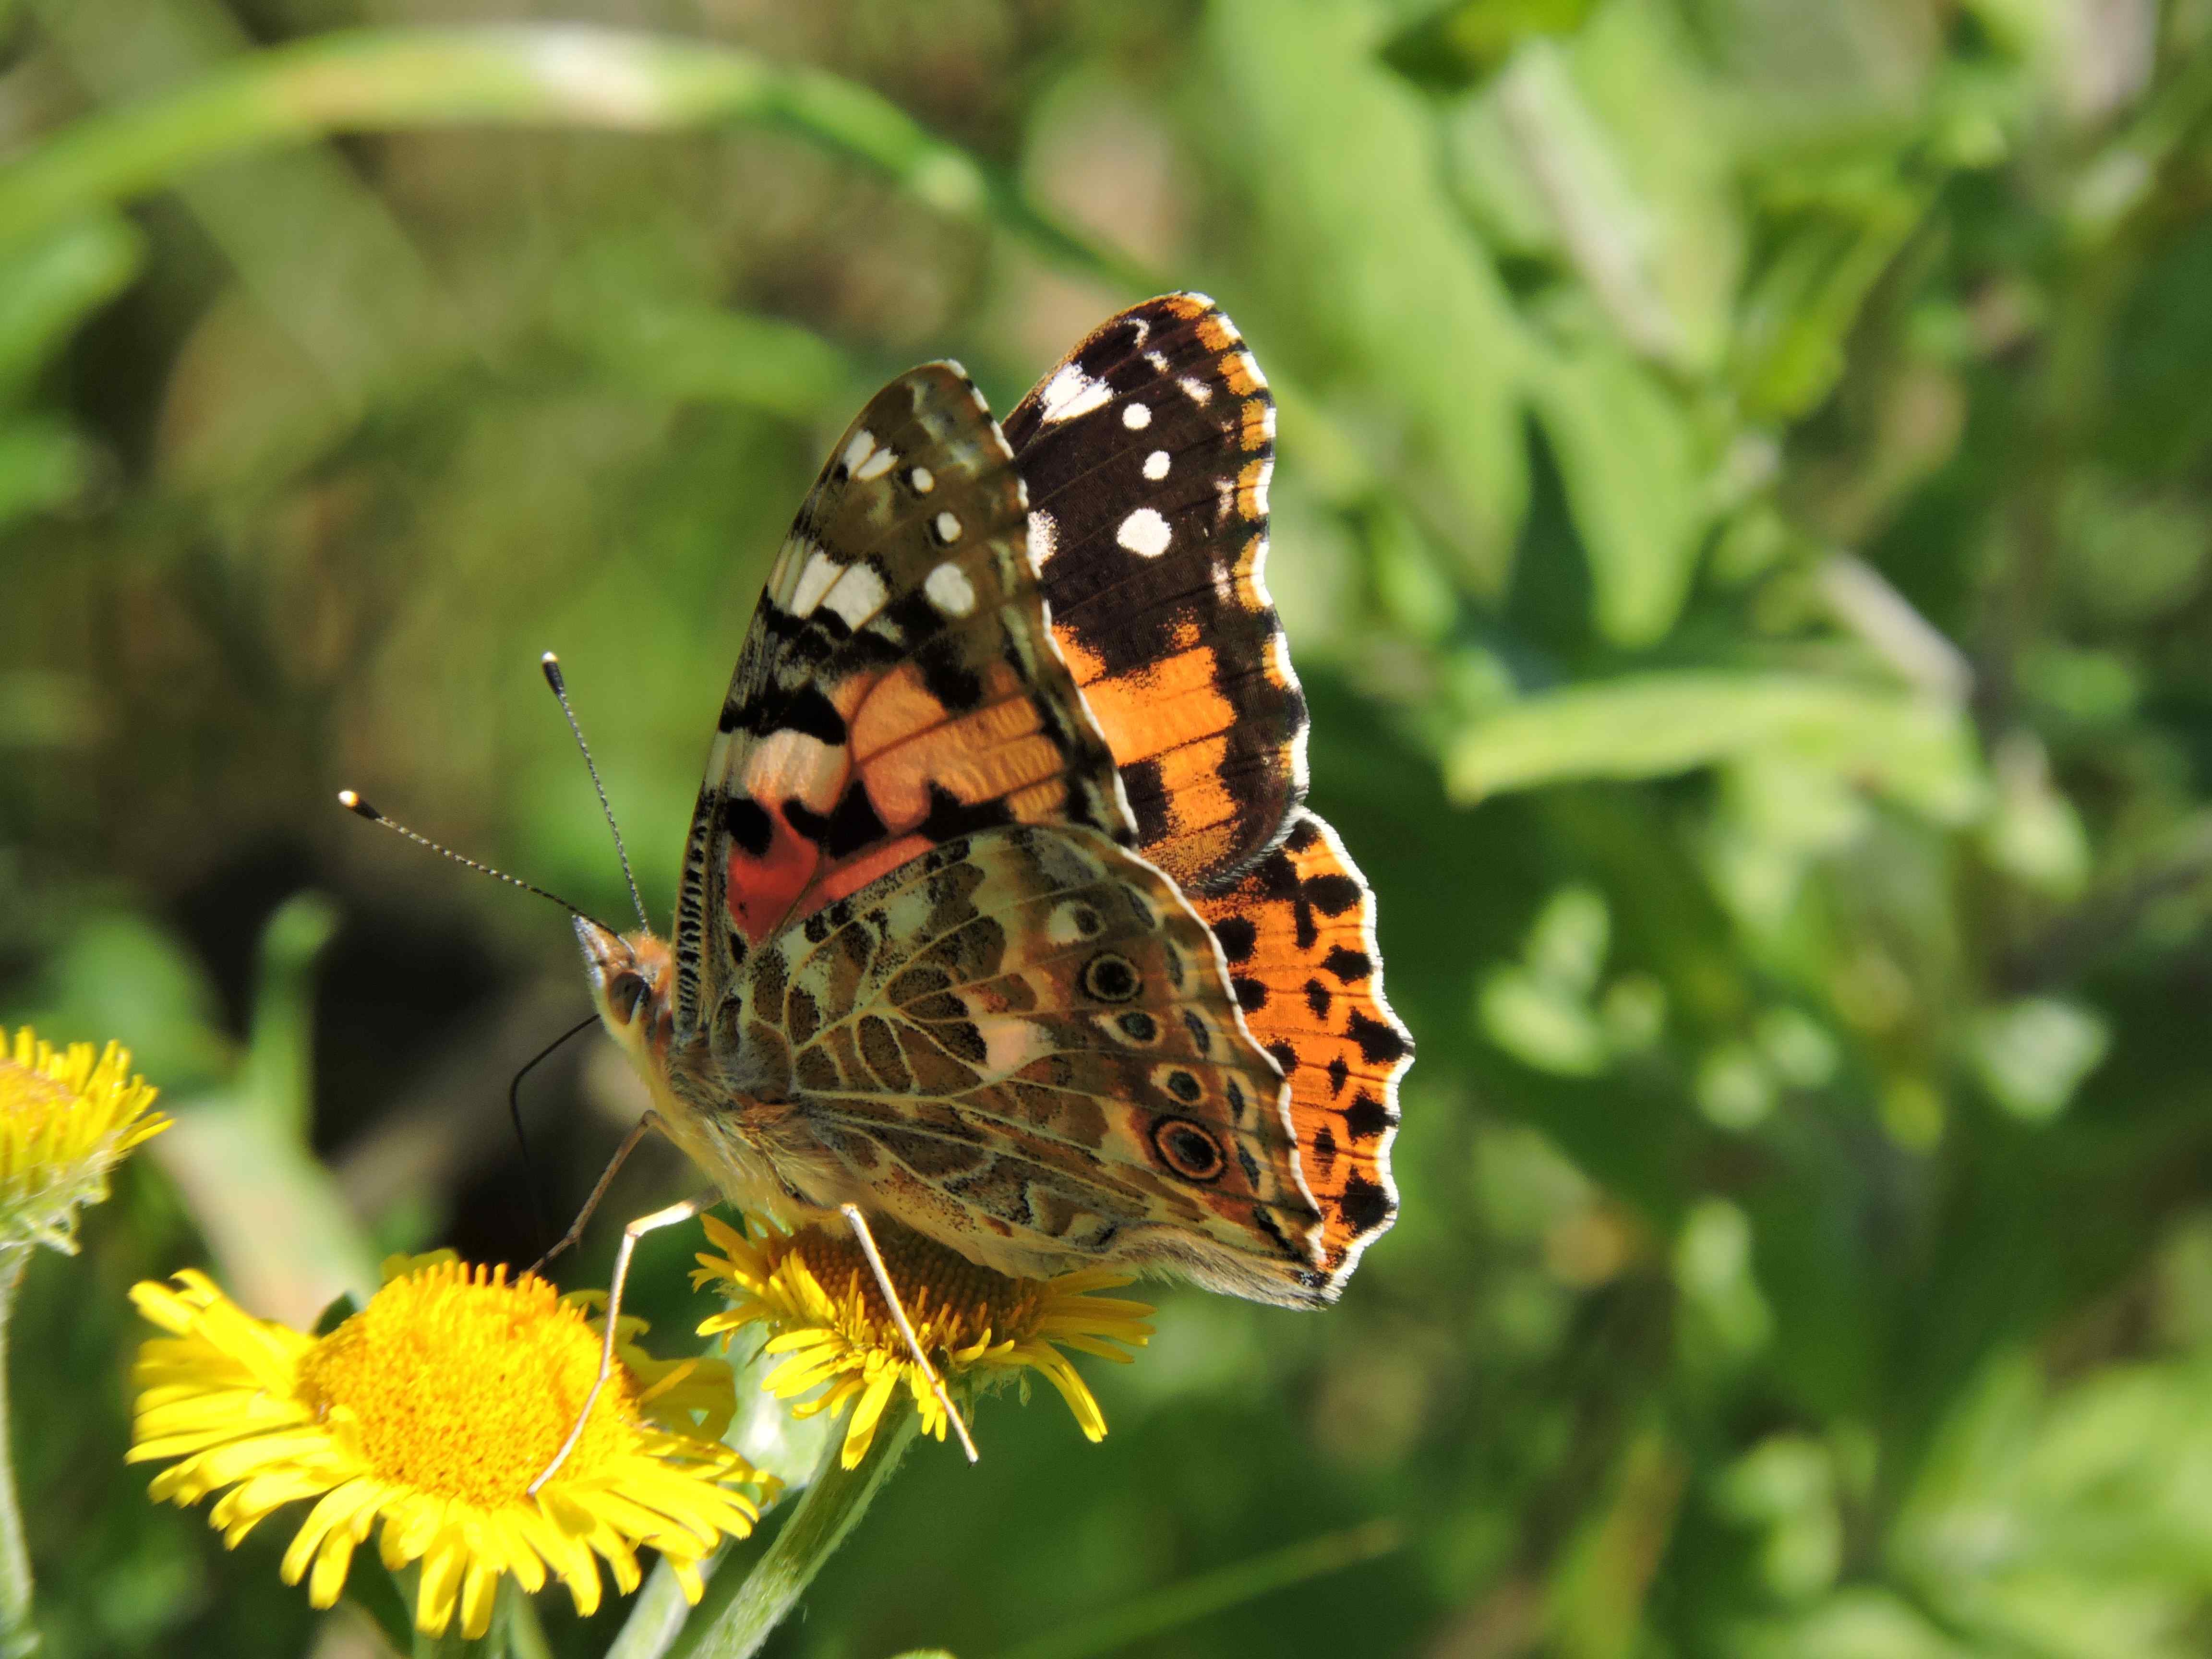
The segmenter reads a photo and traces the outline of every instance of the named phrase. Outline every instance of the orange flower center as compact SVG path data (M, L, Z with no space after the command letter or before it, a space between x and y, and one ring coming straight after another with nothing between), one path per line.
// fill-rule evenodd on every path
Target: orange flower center
M526 1501L528 1486L559 1451L597 1376L602 1344L579 1310L562 1304L552 1286L530 1275L507 1285L503 1267L492 1273L448 1263L395 1279L304 1357L300 1386L321 1415L343 1407L354 1418L365 1457L375 1474L398 1485L489 1508ZM623 1425L634 1405L628 1374L617 1365L561 1477L586 1476L627 1443Z
M1037 1322L1042 1282L1009 1277L969 1261L956 1251L885 1218L871 1222L874 1237L909 1317L928 1346L957 1349L971 1346L988 1334L995 1342L1027 1334ZM888 1332L884 1346L901 1346L889 1310L858 1240L845 1229L815 1224L802 1229L787 1242L789 1253L799 1257L823 1288L834 1297L859 1291L868 1319Z

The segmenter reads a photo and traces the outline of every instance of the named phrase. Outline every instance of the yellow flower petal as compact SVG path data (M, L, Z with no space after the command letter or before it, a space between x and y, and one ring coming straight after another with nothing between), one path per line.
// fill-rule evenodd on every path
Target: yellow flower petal
M790 1235L748 1236L713 1216L703 1222L714 1253L700 1253L693 1283L718 1289L728 1305L698 1327L703 1335L727 1334L757 1324L767 1337L759 1352L779 1361L762 1380L767 1393L792 1401L797 1418L852 1407L840 1461L851 1468L865 1455L885 1405L903 1385L918 1404L923 1431L943 1440L950 1424L896 1324L855 1240L842 1230L809 1225ZM1087 1438L1103 1438L1106 1426L1095 1399L1060 1350L1066 1348L1126 1363L1151 1337L1150 1307L1138 1302L1091 1294L1130 1284L1131 1275L1113 1268L1089 1268L1044 1281L1006 1278L894 1224L878 1220L874 1226L890 1276L921 1346L954 1391L969 1396L1036 1370L1061 1395Z
M155 1499L190 1504L219 1492L210 1517L232 1545L279 1507L314 1498L281 1563L286 1583L307 1578L310 1604L327 1607L341 1594L354 1553L374 1531L386 1567L420 1564L415 1614L420 1630L483 1635L506 1575L532 1593L558 1577L586 1617L599 1606L601 1560L626 1592L640 1583L639 1547L658 1548L681 1573L754 1523L766 1481L729 1449L687 1431L732 1412L728 1367L720 1360L652 1361L627 1340L643 1327L625 1319L618 1366L564 1464L533 1496L527 1488L565 1439L598 1374L601 1342L581 1309L528 1275L517 1281L443 1257L388 1264L387 1283L366 1308L320 1340L249 1317L198 1273L133 1291L142 1312L167 1335L143 1347L133 1461L172 1461L149 1487Z
M131 1150L168 1126L169 1120L151 1109L157 1091L129 1072L130 1053L111 1042L99 1055L88 1043L57 1050L25 1027L10 1042L0 1032L0 1244L43 1243L72 1251L77 1216L83 1206L106 1199L111 1171Z

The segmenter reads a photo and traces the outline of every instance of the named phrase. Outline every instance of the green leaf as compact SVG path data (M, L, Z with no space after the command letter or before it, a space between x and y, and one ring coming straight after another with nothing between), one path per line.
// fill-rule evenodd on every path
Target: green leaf
M112 214L101 214L58 228L0 258L0 399L14 398L86 317L126 287L137 271L143 254L143 239L128 222ZM5 498L5 484L0 482L0 501Z
M1731 671L1680 671L1636 675L1571 687L1511 705L1468 732L1447 757L1446 787L1462 801L1577 778L1662 778L1735 756L1780 748L1798 761L1837 771L1941 823L1965 823L1984 805L1985 785L1970 730L1956 706L1914 696L1810 676Z
M1291 23L1278 0L1226 0L1209 12L1213 52L1226 98L1224 162L1249 168L1261 225L1251 252L1250 282L1267 301L1254 314L1283 319L1282 334L1319 362L1291 364L1310 385L1327 380L1371 410L1376 447L1397 452L1407 505L1452 548L1463 580L1480 594L1503 591L1528 488L1520 394L1526 343L1501 284L1449 198L1439 173L1435 131L1415 96L1376 64L1370 11L1350 0L1308 0Z
M1524 41L1533 38L1568 33L1582 27L1592 9L1595 0L1465 0L1401 29L1381 49L1382 60L1413 83L1437 91L1471 89L1495 74Z
M25 416L0 424L0 525L64 506L82 494L91 468L91 451L74 430L58 420Z
M1558 459L1568 502L1589 562L1598 631L1615 645L1631 650L1653 645L1671 629L1689 592L1704 524L1704 496L1692 432L1674 397L1622 348L1595 331L1540 359L1530 381L1533 402Z
M1897 186L1881 193L1862 223L1817 222L1799 229L1784 242L1756 281L1742 307L1735 346L1735 379L1747 416L1753 419L1790 420L1808 413L1825 400L1843 373L1845 340L1875 284L1920 221L1923 202L1918 194Z

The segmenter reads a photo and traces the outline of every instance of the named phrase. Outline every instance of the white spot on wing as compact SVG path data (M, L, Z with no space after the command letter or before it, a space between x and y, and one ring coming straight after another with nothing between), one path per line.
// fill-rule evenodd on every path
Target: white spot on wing
M1211 388L1197 379L1191 377L1182 377L1177 383L1181 389L1195 403L1203 407L1210 402L1212 393Z
M1070 945L1094 936L1101 930L1101 919L1091 906L1079 901L1067 901L1055 907L1047 917L1045 934L1051 944L1061 945Z
M1254 507L1254 518L1264 518L1268 513L1268 497L1273 463L1270 457L1261 461L1251 487L1251 493Z
M1148 480L1157 482L1166 477L1170 470L1170 456L1165 450L1154 450L1148 454L1143 465L1143 475Z
M927 467L917 465L909 471L908 482L916 493L926 495L934 488L934 476Z
M1041 398L1042 421L1048 425L1055 424L1100 408L1111 399L1110 389L1102 381L1091 380L1075 363L1064 364L1046 384Z
M924 583L924 592L936 608L947 615L963 617L970 614L975 607L975 595L970 580L958 567L950 562L938 564L931 572Z
M1052 557L1057 550L1057 523L1049 513L1042 510L1032 510L1028 515L1028 539L1032 562L1040 567Z
M957 516L947 510L936 515L934 527L937 537L943 543L949 544L957 540L962 533L962 526Z
M856 472L868 459L876 447L873 434L863 428L854 434L843 453L842 460L848 474Z
M1158 351L1149 351L1145 354L1146 362L1156 373L1164 375L1169 371L1169 362L1164 354Z
M1146 507L1134 510L1123 519L1116 531L1116 541L1125 550L1147 558L1157 558L1166 551L1171 540L1170 528L1163 516L1154 509Z
M844 570L844 567L818 549L814 549L801 569L789 606L793 615L802 617L811 614L825 592Z
M857 480L868 481L883 476L895 465L897 458L895 452L887 447L877 449L853 471L852 476Z
M1125 407L1122 418L1125 427L1131 430L1142 430L1149 425L1152 418L1151 410L1146 405L1139 403L1133 403Z
M887 595L884 581L870 567L864 563L849 566L823 596L822 605L840 617L850 629L859 629L882 608Z

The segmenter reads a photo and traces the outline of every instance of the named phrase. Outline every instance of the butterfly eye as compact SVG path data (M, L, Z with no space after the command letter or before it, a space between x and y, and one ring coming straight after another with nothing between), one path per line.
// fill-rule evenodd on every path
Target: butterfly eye
M634 1018L647 994L647 987L643 978L635 973L625 971L614 975L606 984L606 1003L623 1024L628 1024Z
M1180 1118L1162 1119L1152 1130L1152 1144L1164 1164L1176 1175L1195 1182L1210 1182L1220 1175L1225 1162L1222 1151L1212 1137L1196 1125Z
M1103 952L1091 958L1081 969L1080 986L1085 994L1097 1000L1112 1003L1127 1002L1135 997L1141 987L1141 979L1133 965L1125 957L1111 952Z

